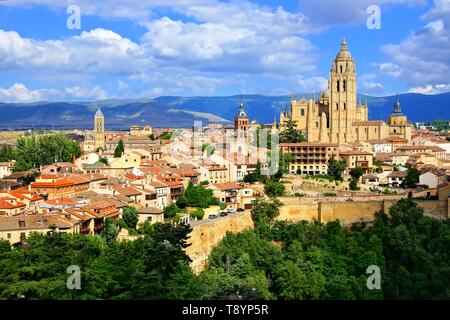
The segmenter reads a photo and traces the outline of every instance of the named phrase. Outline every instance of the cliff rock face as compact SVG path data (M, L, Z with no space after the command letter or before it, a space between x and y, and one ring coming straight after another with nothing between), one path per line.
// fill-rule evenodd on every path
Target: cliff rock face
M186 250L186 252L190 257L193 260L191 264L193 271L197 273L202 271L206 265L208 257L213 247L219 243L226 234L227 232L238 233L250 228L254 227L250 211L246 211L242 213L231 214L226 217L221 217L211 220L205 220L194 226L190 236L189 243L191 244Z

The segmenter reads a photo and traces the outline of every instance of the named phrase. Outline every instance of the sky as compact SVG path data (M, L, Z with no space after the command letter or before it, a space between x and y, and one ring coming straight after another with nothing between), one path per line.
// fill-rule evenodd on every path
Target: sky
M326 89L329 70L344 37L357 65L357 79L358 93L381 96L410 92L428 94L436 94L450 91L450 0L282 0L232 0L226 1L212 0L0 0L0 102L81 101L123 98L154 98L160 96L221 96L245 94L288 95L303 92L318 92ZM373 8L379 9L379 19L375 18ZM378 20L380 25L371 28Z

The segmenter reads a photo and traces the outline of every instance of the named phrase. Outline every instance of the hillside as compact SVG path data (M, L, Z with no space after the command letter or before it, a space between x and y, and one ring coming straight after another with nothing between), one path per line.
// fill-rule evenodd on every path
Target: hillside
M205 124L212 122L230 123L233 119L238 108L241 96L229 96L227 97L161 97L153 99L146 99L106 100L90 102L38 102L26 104L22 103L0 103L0 128L9 129L40 127L71 128L91 128L95 110L100 106L105 116L106 126L111 129L126 128L133 124L150 124L156 127L191 127L194 120L201 120ZM450 93L436 95L404 94L400 96L402 111L409 116L410 121L431 121L441 119L450 119ZM289 96L244 95L246 110L250 118L262 123L272 123L276 114L277 118L280 112L289 106ZM374 97L360 95L358 99L367 100L369 105L369 118L375 120L381 119L386 120L392 110L395 97ZM310 97L312 94L298 94L297 97Z

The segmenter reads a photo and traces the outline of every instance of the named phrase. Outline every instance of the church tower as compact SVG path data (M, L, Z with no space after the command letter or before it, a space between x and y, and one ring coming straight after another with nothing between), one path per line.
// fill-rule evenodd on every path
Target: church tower
M94 147L96 151L99 148L105 149L105 133L104 116L100 109L100 107L96 112L94 118Z
M402 114L399 100L399 96L397 92L396 99L394 105L394 112L389 116L388 120L388 124L391 125L405 125L408 123L407 116L403 114Z
M347 45L345 37L341 44L341 49L338 53L333 63L330 73L328 88L329 88L329 125L330 133L329 141L335 143L343 143L356 140L352 128L352 123L357 120L357 108L356 67L355 62L351 54L347 49Z
M239 110L234 120L234 128L239 137L243 137L246 136L248 128L249 128L249 120L246 113L244 109L244 104L242 98L241 99Z

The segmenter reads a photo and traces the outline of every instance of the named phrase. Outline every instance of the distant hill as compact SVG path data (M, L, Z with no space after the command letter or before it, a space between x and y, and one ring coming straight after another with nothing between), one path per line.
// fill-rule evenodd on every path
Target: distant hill
M135 124L149 124L155 127L192 127L194 120L200 120L205 124L213 122L231 123L238 109L241 97L236 95L224 97L182 97L170 96L153 99L123 99L105 100L90 102L52 102L18 103L0 103L0 128L7 129L52 127L59 128L93 128L93 115L100 106L105 116L106 127L110 129L123 129ZM400 101L403 113L407 114L411 121L432 121L440 119L450 119L450 92L438 95L404 94L400 95ZM289 106L289 96L244 95L245 108L250 119L254 119L261 123L272 123L275 115L279 118L279 113ZM392 112L395 96L377 97L358 95L358 99L363 100L367 99L369 107L369 118L373 120L386 120L388 115ZM295 96L309 98L311 94L304 93Z

